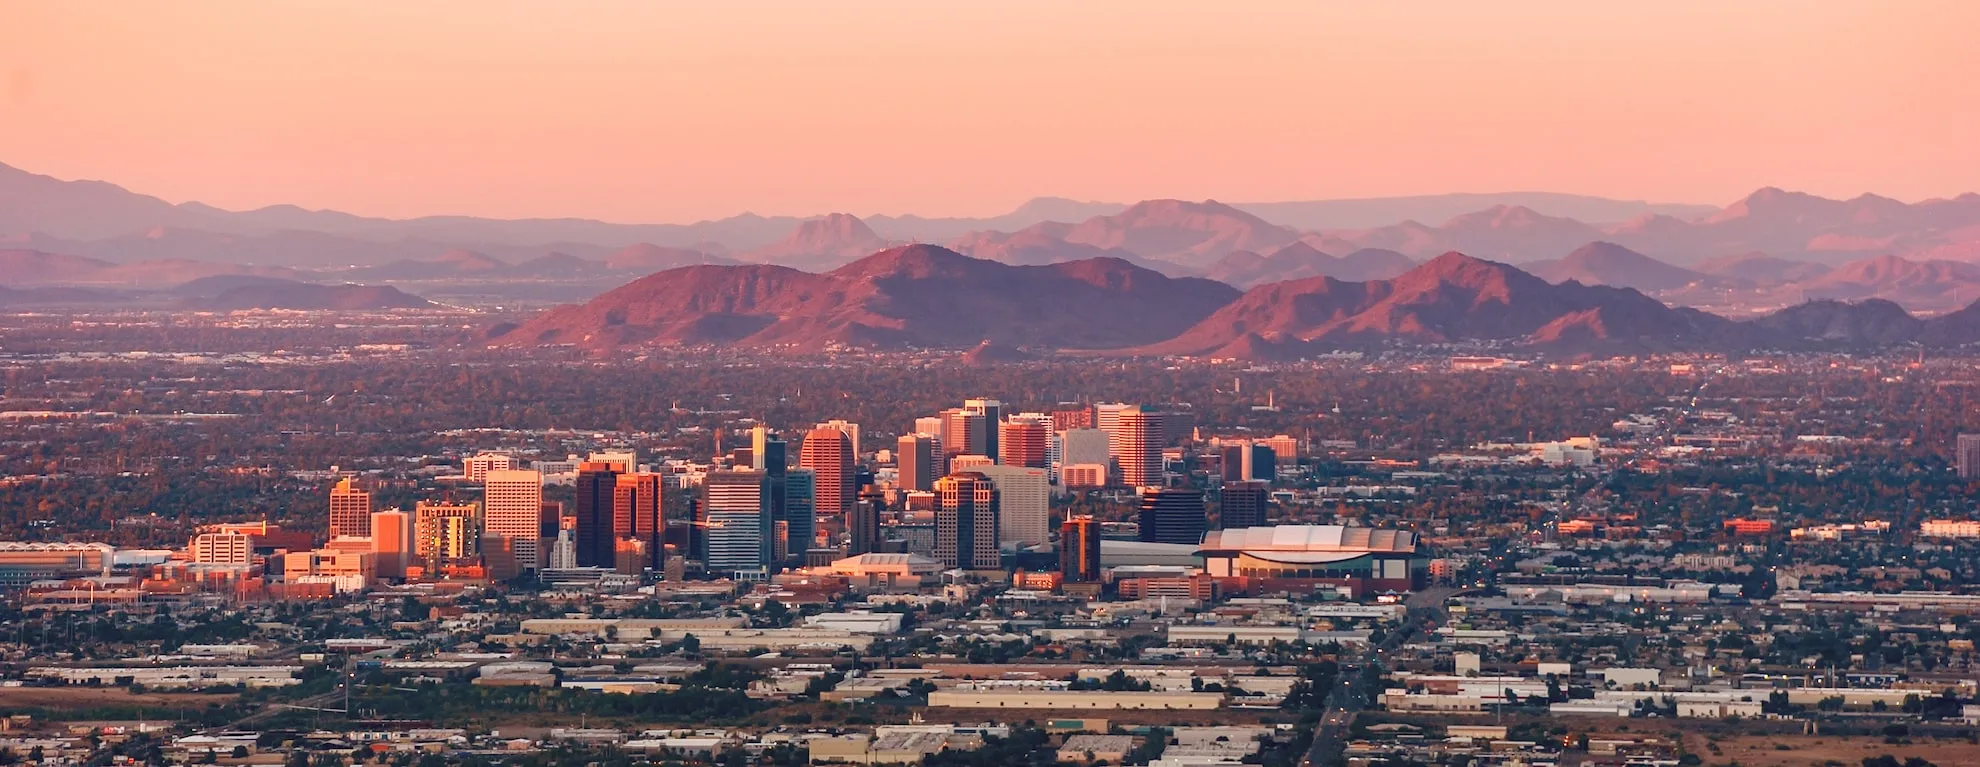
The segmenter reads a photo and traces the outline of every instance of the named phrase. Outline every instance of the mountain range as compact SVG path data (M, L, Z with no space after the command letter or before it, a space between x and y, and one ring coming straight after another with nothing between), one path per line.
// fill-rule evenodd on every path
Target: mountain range
M1040 197L998 217L972 218L740 215L692 224L620 224L574 219L499 220L449 215L397 220L279 206L236 212L194 202L174 204L103 182L59 180L0 165L0 285L21 289L83 288L82 292L42 291L49 300L98 301L109 291L156 291L211 276L247 275L309 283L390 285L423 295L506 305L583 301L644 275L690 266L780 266L814 275L830 275L879 251L936 243L965 256L1024 268L1109 259L1173 279L1208 278L1244 290L1285 282L1326 278L1345 283L1388 282L1451 251L1514 265L1543 282L1632 289L1664 303L1748 319L1816 300L1890 300L1911 314L1956 313L1980 292L1980 194L1908 203L1868 194L1841 201L1767 187L1723 207L1672 205L1537 193L1254 203L1158 199L1126 204Z
M1119 259L1104 257L1046 265L1016 266L966 256L931 244L890 248L821 275L773 265L690 266L649 275L584 303L556 308L518 325L491 327L485 340L495 347L574 346L598 352L644 346L718 346L804 352L840 348L977 350L973 358L1011 347L1113 354L1266 360L1302 359L1330 351L1461 344L1573 354L1627 354L1687 350L1880 348L1899 343L1959 345L1980 341L1980 305L1924 320L1887 301L1811 301L1744 322L1660 302L1637 290L1567 281L1553 283L1510 265L1449 252L1388 279L1349 281L1320 276L1262 284L1242 292L1210 279L1169 277ZM1598 249L1578 261L1602 262Z
M838 345L889 348L971 348L986 342L1003 345L1065 348L1108 347L1155 342L1175 335L1236 297L1235 288L1199 278L1171 278L1118 259L1102 258L1038 266L1016 266L967 257L936 245L910 245L884 250L825 273L811 273L774 265L692 266L648 275L582 304L554 308L514 328L498 328L492 342L504 346L574 345L595 350L632 345L726 345L811 351Z

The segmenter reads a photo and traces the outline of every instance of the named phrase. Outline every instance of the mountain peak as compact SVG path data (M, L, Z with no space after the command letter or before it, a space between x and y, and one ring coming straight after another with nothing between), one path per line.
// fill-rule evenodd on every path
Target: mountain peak
M1565 220L1549 216L1522 205L1499 204L1477 211L1456 216L1445 223L1444 228L1477 228L1504 229L1527 228Z
M861 219L851 214L843 213L832 213L821 217L811 219L801 222L793 236L799 239L815 241L847 241L867 239L877 239L878 235Z
M1452 276L1483 271L1499 271L1509 267L1503 264L1473 257L1457 251L1449 251L1424 263L1412 271L1441 276Z
M959 274L975 265L985 262L936 245L922 243L887 248L849 263L831 272L835 276L870 279L885 276L908 276L922 278L940 275Z
M1234 250L1265 252L1298 240L1298 233L1217 201L1196 202L1171 199L1144 200L1115 215L1092 217L1066 232L1062 240L1107 249L1120 249L1150 259L1170 261L1191 266L1206 266Z
M834 267L886 247L888 243L856 216L843 213L834 213L800 222L788 236L777 242L748 254L744 260L800 266Z
M1267 259L1301 262L1320 262L1333 260L1331 256L1321 251L1303 240L1297 240L1265 255Z
M1582 246L1571 252L1564 260L1570 262L1584 262L1600 259L1648 260L1649 257L1621 245L1612 242L1597 240Z
M1805 193L1784 190L1780 188L1769 186L1757 190L1707 219L1709 223L1756 216L1792 219L1807 216L1838 205L1836 201Z

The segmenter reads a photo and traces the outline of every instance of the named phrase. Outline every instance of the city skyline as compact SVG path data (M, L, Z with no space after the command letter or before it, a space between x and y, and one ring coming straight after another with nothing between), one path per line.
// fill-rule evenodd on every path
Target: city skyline
M0 5L0 689L0 765L470 767L1237 767L1950 767L1980 762L1980 284L1979 3L1950 0L1724 0L1202 4L1168 0L685 4L89 2Z

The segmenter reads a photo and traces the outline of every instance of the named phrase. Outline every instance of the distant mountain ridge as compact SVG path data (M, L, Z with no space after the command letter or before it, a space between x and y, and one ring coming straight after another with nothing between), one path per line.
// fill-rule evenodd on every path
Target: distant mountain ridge
M581 300L633 276L693 265L769 263L822 274L888 247L938 241L963 254L1025 267L1112 257L1172 277L1206 276L1246 288L1292 279L1386 280L1450 251L1517 265L1547 281L1636 288L1664 302L1749 317L1811 300L1887 298L1913 313L1955 312L1980 294L1980 193L1909 203L1868 193L1840 201L1768 186L1724 206L1665 205L1533 192L1345 200L1229 204L1212 200L1154 199L1128 204L1039 197L1004 215L981 218L832 214L810 217L741 215L689 224L619 224L573 219L497 220L452 215L393 220L281 205L235 212L197 203L174 204L103 182L61 180L0 165L0 286L145 289L218 275L250 274L302 281L398 284L423 294L502 303Z
M1013 266L965 256L934 245L912 245L887 249L826 273L814 274L774 265L694 266L649 275L582 304L552 309L493 339L498 346L569 344L597 350L642 345L721 345L813 351L838 345L883 348L975 348L987 341L1004 347L1111 348L1152 342L1172 335L1231 300L1238 291L1213 280L1171 278L1118 259L1101 258L1039 266Z
M1529 263L1526 268L1534 274L1550 282L1578 281L1584 284L1629 288L1649 292L1677 289L1713 279L1710 275L1665 263L1612 243L1596 241L1576 249L1561 260Z
M766 247L812 217L741 214L720 219L680 224L623 224L571 218L496 219L446 215L394 220L280 204L247 211L231 211L195 202L175 204L101 181L66 181L0 164L0 237L22 238L39 233L43 242L89 242L122 238L158 229L197 231L260 244L230 258L258 263L305 264L280 250L285 233L311 232L322 238L368 243L437 243L430 253L400 252L362 265L377 265L396 258L426 258L449 247L473 248L512 262L528 259L547 247L586 257L642 242L721 255ZM1697 216L1711 211L1707 206L1653 204L1577 195L1520 192L1235 204L1234 209L1298 228L1365 226L1411 218L1445 218L1448 211L1477 209L1497 204L1523 204L1555 214L1616 221L1645 211ZM1009 213L981 218L868 215L860 218L885 240L947 241L973 231L1015 231L1048 221L1073 223L1126 211L1131 204L1040 197L1023 203ZM114 248L108 245L44 249L98 256ZM164 257L157 251L112 260ZM519 247L539 249L537 253L509 253ZM346 252L358 249L348 244L336 249Z
M1303 239L1263 255L1249 251L1234 251L1208 267L1203 275L1241 288L1280 281L1325 276L1347 281L1361 281L1394 277L1415 266L1415 262L1395 251L1376 249L1360 249L1339 258L1320 251Z
M1452 252L1431 260L1391 280L1351 282L1322 277L1260 285L1178 337L1137 350L1147 354L1216 357L1298 357L1332 349L1377 346L1401 342L1427 344L1493 340L1533 346L1612 350L1680 348L1704 344L1730 321L1692 310L1672 309L1635 291L1570 283L1555 285L1513 267Z
M1336 350L1475 344L1576 355L1757 349L1879 348L1898 343L1964 344L1980 341L1980 302L1966 310L1921 321L1890 302L1810 302L1745 323L1660 302L1633 289L1546 280L1509 265L1450 252L1389 279L1349 281L1323 276L1267 283L1241 293L1213 280L1168 277L1117 259L1101 258L1039 266L1016 266L968 257L934 245L891 248L827 273L815 274L772 265L692 266L649 275L585 303L558 307L513 328L491 329L491 346L571 345L595 351L645 346L716 346L806 352L835 348L980 350L969 358L977 362L1021 355L981 351L1026 348L1120 354L1266 360L1298 359Z
M429 308L433 305L423 298L405 293L389 286L323 285L300 283L262 283L241 285L223 290L213 297L189 299L188 306L204 310L225 311L268 309L307 311L362 311Z

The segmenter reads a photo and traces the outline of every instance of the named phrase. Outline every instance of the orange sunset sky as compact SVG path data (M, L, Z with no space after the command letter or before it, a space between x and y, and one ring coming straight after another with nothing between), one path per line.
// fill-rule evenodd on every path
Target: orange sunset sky
M1724 203L1766 184L1842 197L1872 191L1911 200L1980 189L1980 1L1709 0L1509 2L884 2L261 2L22 2L0 3L0 162L64 178L100 178L165 198L244 208L284 202L375 215L578 216L632 222L685 221L736 213L994 215L1038 194L1124 202L1153 197L1258 201L1541 189L1663 201Z

